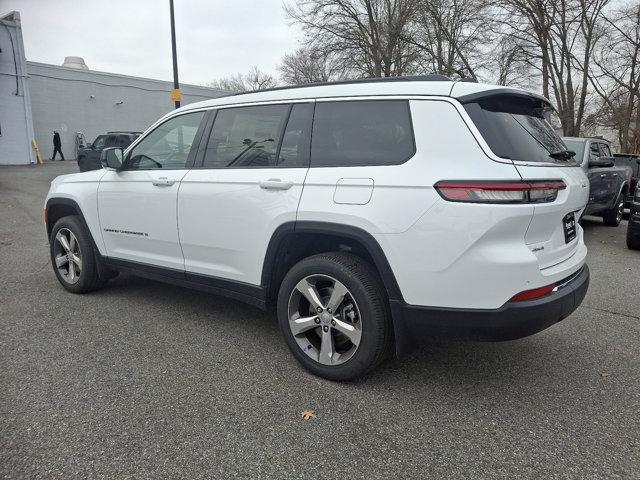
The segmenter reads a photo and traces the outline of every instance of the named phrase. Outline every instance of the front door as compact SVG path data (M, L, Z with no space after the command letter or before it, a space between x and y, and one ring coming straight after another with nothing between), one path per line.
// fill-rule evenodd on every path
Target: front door
M179 242L177 224L177 195L180 183L191 165L195 154L193 146L197 141L205 113L201 111L172 117L155 128L128 152L120 171L108 171L101 179L98 191L99 218L106 252L108 257L184 271L184 261Z
M295 103L218 109L207 143L202 165L188 172L182 181L178 202L178 218L181 244L184 253L187 278L205 282L207 277L218 277L259 286L268 242L276 228L286 222L294 222L309 162L310 125L312 116L312 103Z

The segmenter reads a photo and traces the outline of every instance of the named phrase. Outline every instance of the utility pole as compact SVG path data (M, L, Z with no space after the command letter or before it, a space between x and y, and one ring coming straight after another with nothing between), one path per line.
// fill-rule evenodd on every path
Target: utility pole
M171 98L174 102L176 109L180 107L180 103L182 96L179 88L178 71L177 59L175 30L174 9L173 0L169 0L170 8L171 37L172 45L173 74L174 85L174 89L171 93Z

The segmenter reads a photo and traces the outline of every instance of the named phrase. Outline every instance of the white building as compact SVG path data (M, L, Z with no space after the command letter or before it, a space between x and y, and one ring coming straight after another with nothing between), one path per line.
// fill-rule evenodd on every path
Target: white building
M169 96L173 86L172 82L94 71L89 69L81 57L67 57L61 66L26 61L18 11L0 16L0 164L27 164L36 162L31 140L35 138L44 160L50 158L53 150L53 129L61 133L62 149L66 159L75 157L76 133L82 133L88 142L92 142L95 137L108 131L142 131L161 116L175 107ZM182 105L229 94L227 91L199 86L181 84L181 89L183 96Z

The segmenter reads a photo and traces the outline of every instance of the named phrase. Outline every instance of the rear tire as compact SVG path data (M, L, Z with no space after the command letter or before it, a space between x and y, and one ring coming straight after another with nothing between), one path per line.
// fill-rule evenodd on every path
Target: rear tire
M604 212L603 217L603 221L604 225L608 226L617 227L620 223L622 219L624 210L624 202L622 194L617 200L614 207Z
M107 270L101 270L89 235L77 216L67 216L59 219L55 224L52 230L50 240L50 252L53 269L58 280L65 289L73 293L87 293L101 288L107 281Z
M630 220L629 220L626 237L626 243L628 248L634 250L640 250L640 225Z
M384 359L392 344L392 329L388 311L388 304L385 292L374 270L362 258L346 253L323 253L306 258L294 265L286 275L280 287L277 305L279 327L289 348L298 361L311 373L330 380L341 381L349 380L362 376L374 368Z

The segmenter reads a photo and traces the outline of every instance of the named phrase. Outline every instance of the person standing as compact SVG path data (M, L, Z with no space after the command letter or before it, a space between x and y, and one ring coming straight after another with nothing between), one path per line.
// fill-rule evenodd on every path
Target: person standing
M61 158L61 160L64 161L64 156L61 149L61 139L59 134L57 130L54 130L53 140L54 150L51 160L55 160L56 155L59 151Z

